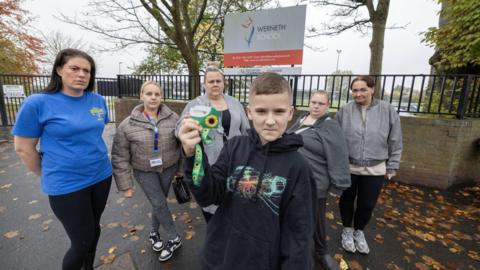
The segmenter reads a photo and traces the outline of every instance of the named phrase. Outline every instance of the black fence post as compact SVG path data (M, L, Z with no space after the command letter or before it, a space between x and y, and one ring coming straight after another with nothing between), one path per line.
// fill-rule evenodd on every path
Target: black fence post
M296 104L298 88L298 75L294 75L293 88L292 86L293 98L293 107L296 108ZM303 96L303 93L302 94Z
M8 122L6 106L4 98L3 89L3 84L0 84L0 110L2 125L3 126L5 127L8 126Z
M121 81L121 75L117 75L117 84L118 98L122 98L122 94Z
M472 79L472 75L466 75L464 78L462 89L460 94L458 107L456 117L458 119L464 119L468 101L469 94L469 90Z

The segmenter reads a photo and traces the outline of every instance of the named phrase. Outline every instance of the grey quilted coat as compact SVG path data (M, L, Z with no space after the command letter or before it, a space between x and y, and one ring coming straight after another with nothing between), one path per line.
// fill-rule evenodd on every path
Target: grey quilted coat
M114 137L112 149L112 159L113 173L118 190L126 190L133 187L133 169L148 172L161 172L168 167L179 164L180 160L180 145L175 136L175 127L179 116L163 103L160 108L159 121L156 123L159 131L158 145L163 164L159 166L151 167L150 160L153 156L154 152L154 133L152 124L147 120L143 114L144 108L142 103L133 109L131 115L121 122Z

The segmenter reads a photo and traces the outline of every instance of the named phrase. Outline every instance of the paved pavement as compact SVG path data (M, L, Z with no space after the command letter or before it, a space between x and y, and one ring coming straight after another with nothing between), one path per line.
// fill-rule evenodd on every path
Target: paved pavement
M366 231L371 250L370 255L348 254L340 248L339 240L341 231L337 203L334 198L329 198L327 210L328 231L331 253L344 260L352 270L365 269L480 269L480 185L471 185L443 191L404 185L392 182L384 189L374 216ZM19 269L61 269L61 262L63 255L69 244L63 228L50 209L47 196L40 191L39 180L26 170L14 152L13 145L10 140L0 144L0 270ZM113 185L102 220L102 233L99 243L95 265L98 270L121 269L198 269L198 254L204 238L206 227L198 207L194 202L178 206L171 191L168 201L177 226L183 237L183 245L169 262L161 263L157 260L158 254L151 250L147 239L150 228L150 208L141 190L137 189L133 199L123 199ZM115 127L111 124L103 135L107 142L111 142ZM113 259L113 263L105 264L109 259Z

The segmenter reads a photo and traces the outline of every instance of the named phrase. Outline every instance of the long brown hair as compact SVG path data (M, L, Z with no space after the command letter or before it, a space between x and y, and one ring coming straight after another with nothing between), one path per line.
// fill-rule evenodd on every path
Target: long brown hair
M63 87L62 78L57 74L57 69L63 67L71 58L78 57L82 58L86 60L90 63L90 78L89 82L85 91L91 91L94 89L95 81L95 76L96 72L95 63L92 57L86 53L82 51L75 49L68 48L60 51L57 55L53 65L52 72L50 78L49 84L47 86L44 91L48 93L54 93L60 91Z

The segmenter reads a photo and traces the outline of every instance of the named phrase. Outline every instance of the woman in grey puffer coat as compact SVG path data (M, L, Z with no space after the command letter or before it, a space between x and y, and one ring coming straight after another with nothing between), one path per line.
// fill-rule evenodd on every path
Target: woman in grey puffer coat
M117 129L112 148L112 161L114 178L118 188L125 197L131 197L133 193L133 178L140 185L153 208L152 215L152 230L149 237L153 251L160 251L159 261L167 261L173 254L174 250L181 246L181 239L175 226L166 200L173 176L179 172L180 152L179 144L174 133L178 115L161 102L163 94L159 85L151 80L142 84L140 96L143 103L135 107L130 116L123 120ZM158 230L161 225L165 233L166 243L161 238Z

